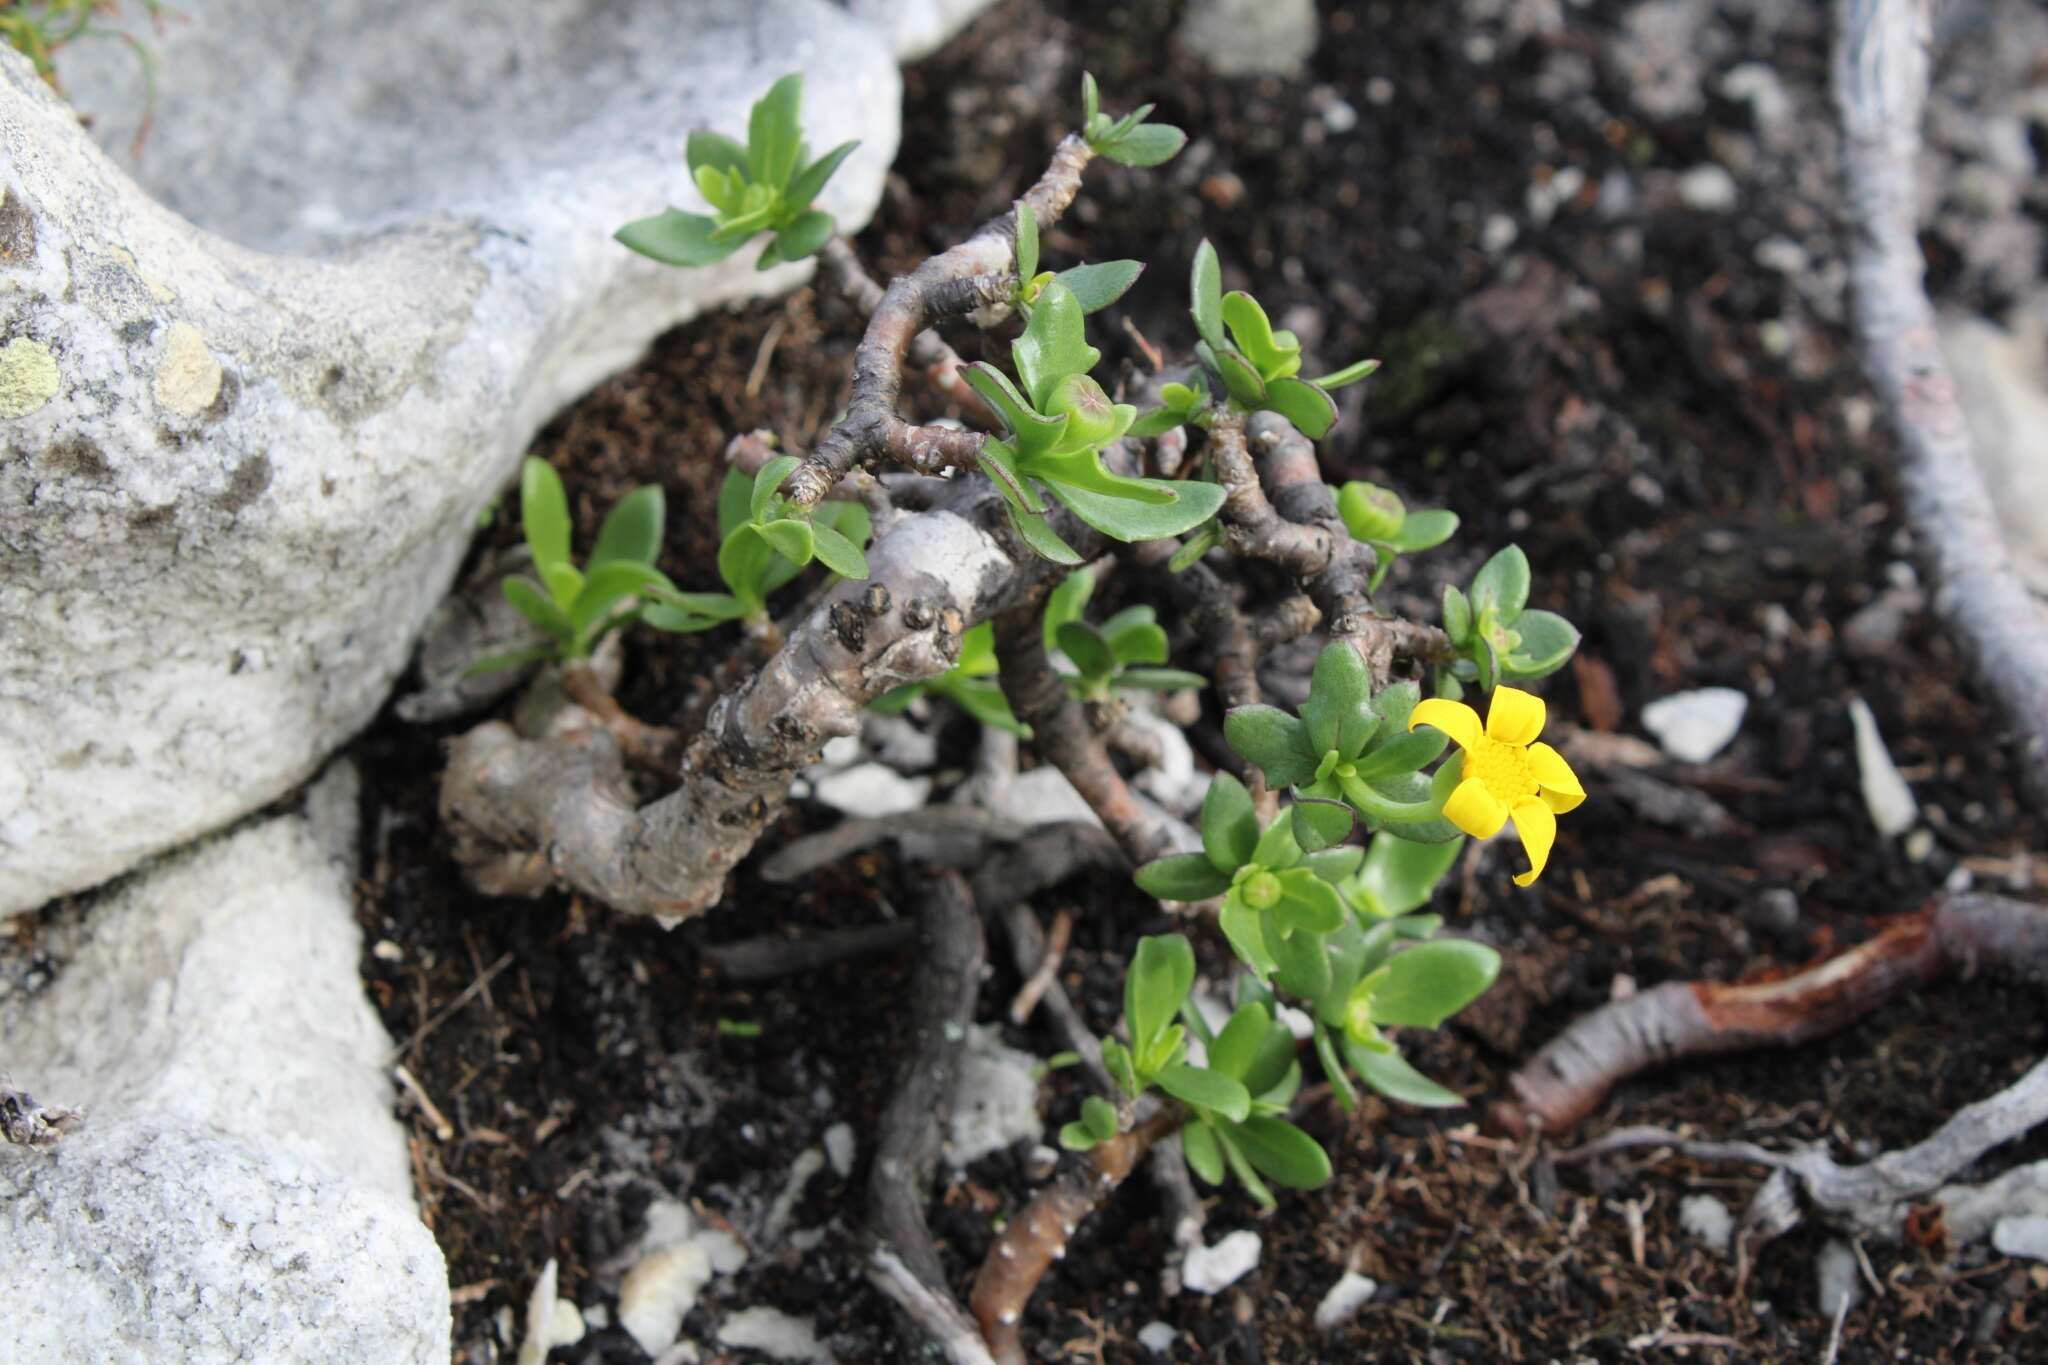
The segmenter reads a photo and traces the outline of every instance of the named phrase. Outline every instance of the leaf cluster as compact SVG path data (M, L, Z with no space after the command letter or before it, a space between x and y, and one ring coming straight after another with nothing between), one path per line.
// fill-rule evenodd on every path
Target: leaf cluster
M1105 701L1117 690L1170 691L1203 686L1206 680L1196 673L1164 667L1168 658L1168 639L1151 605L1137 604L1122 609L1097 626L1085 621L1082 613L1095 585L1092 573L1081 569L1068 576L1050 595L1042 623L1047 654L1064 657L1076 671L1062 675L1070 694L1083 701Z
M1397 683L1374 693L1366 667L1350 644L1335 641L1321 652L1312 672L1311 691L1298 716L1268 704L1234 708L1225 716L1225 736L1232 748L1260 769L1273 789L1293 788L1296 800L1290 808L1299 838L1311 843L1331 831L1331 805L1357 817L1369 830L1386 831L1415 842L1442 843L1458 838L1458 829L1442 817L1442 805L1463 770L1458 761L1445 764L1432 779L1419 771L1442 755L1448 739L1435 728L1408 729L1409 716L1421 698L1417 684Z
M1110 472L1103 463L1102 450L1127 435L1137 415L1129 404L1113 403L1090 374L1101 353L1086 341L1083 307L1072 290L1056 278L1043 284L1023 333L1011 346L1018 382L984 360L964 368L963 376L1000 416L1007 434L984 443L977 460L1003 497L1013 527L1033 551L1055 562L1078 565L1082 559L1049 524L1041 490L1103 535L1128 543L1180 535L1215 515L1225 492L1215 484L1131 477Z
M869 573L863 549L871 531L866 509L856 503L826 500L807 515L795 513L777 489L801 461L786 454L769 461L751 479L738 469L730 471L721 489L717 512L722 540L716 564L726 592L683 592L667 584L651 592L654 602L641 612L646 624L679 634L704 631L731 620L766 618L766 599L815 559L840 577L864 581Z
M1569 621L1555 613L1526 607L1532 579L1527 557L1518 546L1510 545L1490 558L1475 575L1467 590L1448 584L1443 589L1442 625L1458 656L1449 673L1457 683L1476 681L1484 691L1504 681L1522 681L1544 677L1564 666L1576 649L1581 635ZM1455 695L1456 688L1447 679L1440 681L1440 690Z
M1039 271L1040 244L1036 216L1029 203L1021 200L1016 203L1016 256L1018 285L1014 297L1015 304L1027 317L1047 285L1056 281L1068 288L1086 314L1093 314L1118 300L1136 281L1144 269L1142 263L1128 259L1078 265L1056 273Z
M1421 552L1442 545L1459 527L1459 516L1445 509L1408 509L1396 492L1365 481L1349 481L1334 491L1339 514L1352 538L1368 545L1376 552L1376 566L1367 591L1377 592L1400 554Z
M747 144L708 130L692 131L686 141L686 160L698 190L714 210L710 216L669 208L661 214L627 223L615 236L623 245L665 264L696 268L718 263L763 231L773 235L756 262L760 270L815 254L837 227L831 215L810 205L858 142L848 140L812 161L801 131L802 74L790 74L777 81L751 109Z
M587 563L579 570L572 556L570 511L560 476L545 461L530 457L523 462L521 482L522 529L536 576L516 575L505 578L501 586L506 599L549 638L547 645L495 655L471 667L476 673L549 660L586 658L606 634L636 617L640 597L675 589L653 565L661 545L665 513L664 494L659 486L640 487L619 502L606 517Z
M1171 125L1147 122L1155 105L1147 104L1120 118L1113 118L1100 109L1099 89L1091 73L1083 73L1083 134L1093 152L1116 162L1136 167L1152 167L1162 164L1177 154L1186 143L1186 133Z

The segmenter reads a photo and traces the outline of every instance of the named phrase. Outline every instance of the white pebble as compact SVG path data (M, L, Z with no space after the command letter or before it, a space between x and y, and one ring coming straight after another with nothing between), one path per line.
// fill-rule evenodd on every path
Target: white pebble
M753 1307L727 1316L719 1330L719 1342L731 1347L756 1350L784 1361L810 1361L828 1359L827 1355L809 1323L770 1307Z
M1371 1299L1378 1289L1377 1282L1371 1278L1348 1270L1324 1296L1315 1311L1314 1322L1317 1329L1326 1333L1334 1330L1352 1319L1360 1308Z
M968 1036L952 1098L946 1157L955 1169L1022 1141L1039 1142L1045 1132L1038 1105L1037 1057L1005 1046L993 1027L975 1027Z
M1853 1309L1861 1296L1860 1268L1856 1254L1844 1241L1833 1240L1823 1248L1817 1260L1818 1304L1822 1316L1831 1321Z
M832 1125L824 1132L823 1141L826 1155L834 1173L842 1179L851 1175L856 1157L856 1139L850 1124L840 1122Z
M1678 193L1683 203L1689 208L1702 212L1723 213L1735 208L1738 197L1738 188L1733 176L1724 168L1714 163L1702 163L1683 173L1678 179Z
M1730 1244L1734 1225L1733 1215L1722 1201L1708 1193L1684 1197L1679 1204L1679 1223L1685 1231L1717 1254L1725 1254Z
M1178 1336L1177 1330L1165 1322L1156 1320L1149 1323L1139 1330L1137 1337L1139 1344L1154 1355L1165 1355L1171 1348Z
M1182 1281L1186 1290L1209 1295L1216 1294L1236 1282L1258 1266L1262 1249L1261 1239L1254 1231L1240 1230L1230 1233L1213 1246L1196 1246L1189 1249L1183 1262Z
M712 1267L705 1249L693 1243L658 1248L646 1254L629 1270L621 1283L618 1304L618 1321L648 1355L656 1356L676 1340L683 1319L695 1305L700 1292L712 1277Z
M1850 699L1849 706L1863 797L1874 824L1880 834L1886 837L1896 837L1912 827L1918 816L1917 803L1888 752L1873 714L1859 695Z
M1513 218L1506 213L1496 212L1488 217L1482 228L1480 239L1480 247L1487 255L1501 255L1512 245L1518 236L1518 228Z
M868 762L814 778L813 795L816 800L849 815L876 818L905 813L925 806L932 782L928 777L907 778L880 763Z
M1722 750L1738 733L1747 708L1747 696L1738 690L1724 687L1712 687L1668 695L1653 702L1643 708L1642 723L1657 739L1667 754L1683 762L1704 763Z
M1992 1240L1994 1248L2003 1255L2024 1257L2048 1262L2048 1216L2036 1215L2006 1216L1994 1226Z
M1772 236L1759 243L1753 252L1753 258L1759 266L1787 276L1795 277L1805 274L1809 264L1808 253L1800 244L1784 236Z

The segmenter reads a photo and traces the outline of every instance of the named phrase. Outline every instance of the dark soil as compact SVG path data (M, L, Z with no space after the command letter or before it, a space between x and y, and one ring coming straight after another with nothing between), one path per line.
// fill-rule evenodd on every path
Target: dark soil
M1536 597L1585 629L1577 664L1545 686L1558 721L1631 730L1644 703L1684 687L1735 685L1753 700L1736 745L1709 766L1668 775L1723 804L1741 833L1709 839L1655 826L1600 788L1564 825L1550 874L1523 892L1497 849L1469 861L1447 908L1453 931L1497 943L1510 962L1497 989L1453 1029L1411 1043L1423 1069L1479 1099L1568 1021L1632 984L1780 971L1868 935L1873 922L2048 840L2018 803L1995 725L1933 621L1914 610L1893 639L1848 638L1844 623L1906 577L1908 552L1832 287L1814 282L1839 254L1828 217L1826 136L1794 161L1757 156L1734 214L1692 212L1669 191L1671 175L1752 134L1747 108L1716 99L1681 119L1645 119L1598 53L1622 6L1570 6L1563 34L1525 37L1447 5L1331 5L1310 79L1219 82L1170 43L1174 4L1038 7L1012 0L908 77L905 147L882 214L858 245L882 269L902 269L1002 209L1038 170L1090 67L1116 106L1152 99L1196 141L1161 172L1099 167L1047 250L1052 259L1142 257L1151 269L1095 339L1120 363L1137 359L1121 319L1170 352L1191 344L1183 281L1200 238L1333 368L1365 353L1387 359L1325 447L1329 478L1372 477L1464 518L1458 541L1396 575L1390 604L1431 618L1438 584L1467 578L1487 548L1515 540L1536 565ZM704 944L870 923L905 911L917 873L865 854L788 889L740 869L723 909L670 933L566 896L497 902L465 889L433 815L443 732L385 720L357 746L368 787L365 977L407 1065L456 1130L446 1141L409 1105L420 1197L457 1286L458 1361L510 1359L497 1324L554 1256L567 1298L608 1306L646 1202L664 1190L750 1235L799 1153L842 1120L862 1139L854 1177L815 1176L795 1220L823 1240L767 1252L705 1294L684 1335L709 1344L728 1310L765 1303L811 1319L842 1361L911 1359L916 1346L860 1276L867 1154L893 1065L907 954L741 989L699 959ZM1331 1149L1337 1180L1263 1218L1237 1193L1211 1199L1209 1235L1254 1225L1266 1244L1257 1270L1215 1299L1161 1291L1170 1243L1153 1189L1136 1180L1086 1228L1033 1302L1027 1332L1042 1360L1141 1361L1137 1330L1157 1318L1181 1330L1172 1360L1615 1360L1661 1350L1710 1361L1819 1359L1829 1331L1815 1304L1816 1232L1773 1243L1747 1278L1678 1229L1680 1199L1711 1191L1739 1212L1760 1174L1740 1167L1625 1159L1562 1169L1477 1129L1476 1110L1423 1115L1376 1104L1349 1118L1324 1101L1302 1120ZM685 326L542 433L537 449L565 472L585 544L603 510L637 483L663 482L671 507L667 570L691 587L711 584L718 454L729 435L763 426L803 449L844 399L851 321L807 293ZM2007 1085L2048 1047L2048 1001L1983 982L1932 989L1817 1045L1690 1066L1629 1083L1587 1127L1655 1123L1774 1143L1826 1138L1847 1156L1918 1140L1961 1104ZM1974 1248L1957 1256L1870 1246L1882 1293L1849 1316L1842 1361L2048 1359L2048 1272ZM1043 900L1081 913L1062 977L1099 1028L1113 1021L1127 947L1162 918L1139 893L1094 878ZM933 1226L961 1291L992 1233L1032 1192L1020 1155L987 1159L935 1195ZM1927 839L1879 840L1860 801L1845 702L1864 696L1921 802ZM1822 127L1823 7L1762 32L1731 3L1714 63L1768 59ZM623 698L648 720L678 715L729 640L634 635ZM1378 1296L1333 1337L1310 1326L1315 1303L1347 1267L1379 1281ZM1572 166L1586 178L1543 227L1530 221L1527 194ZM612 1327L551 1359L638 1362L639 1348ZM1754 265L1756 243L1780 234L1807 246L1809 277ZM1018 977L997 950L981 1017L1000 1018ZM1070 1118L1080 1092L1057 1072L1043 1095L1049 1121ZM1484 225L1498 211L1522 224L1511 248L1484 249ZM795 805L776 835L823 827L830 813ZM1037 1024L1007 1036L1042 1056L1061 1045ZM1768 891L1797 898L1790 920L1756 913ZM1628 204L1602 203L1609 171L1638 186ZM1987 303L1960 269L1943 286Z

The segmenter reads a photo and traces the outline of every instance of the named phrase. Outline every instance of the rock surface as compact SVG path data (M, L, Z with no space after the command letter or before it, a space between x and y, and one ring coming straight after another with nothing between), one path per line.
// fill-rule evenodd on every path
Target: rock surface
M101 143L14 53L0 54L0 276L0 423L10 455L0 466L0 913L94 884L285 794L379 707L427 613L445 592L481 509L501 491L532 433L562 404L634 358L657 333L711 306L793 286L807 265L756 274L750 251L708 271L668 271L612 243L614 227L671 203L698 206L679 147L692 126L743 132L748 104L780 73L804 70L811 146L863 139L820 202L849 225L866 219L897 141L899 82L886 37L825 0L700 0L681 23L672 4L558 0L514 12L490 0L363 0L315 6L221 0L148 34L159 70L155 122L134 156L141 87L132 55L112 42L67 48L60 73Z
M1177 37L1213 71L1222 76L1294 75L1300 72L1314 52L1319 32L1314 0L1197 0L1188 7Z
M39 1361L447 1361L450 1299L440 1251L413 1208L410 1169L385 1070L390 1044L362 992L357 970L361 947L353 906L356 782L345 767L314 785L304 814L269 819L165 863L92 905L38 928L37 953L62 961L52 982L37 992L11 991L0 1018L12 1066L50 1096L87 1108L87 1124L47 1154L0 1153L0 1311L10 1348Z

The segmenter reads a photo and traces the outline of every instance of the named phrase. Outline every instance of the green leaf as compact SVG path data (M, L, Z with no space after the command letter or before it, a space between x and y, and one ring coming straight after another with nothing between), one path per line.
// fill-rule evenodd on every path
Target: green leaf
M1320 935L1306 932L1268 937L1267 942L1276 962L1274 979L1281 989L1298 998L1313 999L1327 990L1331 979L1330 962Z
M1076 1121L1062 1125L1058 1134L1058 1141L1063 1150L1079 1153L1090 1151L1099 1141L1083 1122Z
M780 191L785 187L793 170L800 140L799 114L802 84L802 73L793 73L778 80L751 110L747 151L752 180Z
M795 261L803 259L819 250L832 235L837 225L831 214L818 210L807 210L778 232L773 243L775 251L781 261Z
M942 689L945 695L980 724L1026 738L1030 737L1031 729L1016 718L1001 687L995 681L963 679L948 685Z
M1428 903L1437 885L1455 864L1463 846L1463 838L1435 844L1418 843L1384 832L1374 835L1356 879L1346 888L1369 914L1382 919L1403 915Z
M1162 1090L1196 1109L1216 1113L1234 1122L1242 1122L1249 1114L1251 1095L1239 1080L1215 1071L1183 1065L1165 1067L1155 1078Z
M1260 1177L1237 1143L1234 1135L1242 1130L1232 1125L1228 1131L1216 1130L1230 1170L1244 1186L1246 1190L1263 1208L1270 1209L1276 1206L1276 1201L1270 1189Z
M1336 423L1339 414L1334 401L1319 387L1296 378L1282 377L1268 380L1263 407L1284 417L1310 440L1321 440Z
M859 581L869 578L869 568L864 554L854 543L827 525L814 521L809 528L815 557L834 573L843 578Z
M750 504L753 478L736 468L730 468L720 487L717 509L718 532L722 543L736 528L750 521Z
M523 576L513 576L503 580L502 591L507 600L526 618L562 646L566 647L573 638L574 632L567 613L534 581Z
M1278 922L1293 931L1319 935L1331 933L1344 924L1347 914L1344 904L1334 887L1307 868L1295 867L1282 872L1283 894L1271 913Z
M589 561L592 570L614 561L652 565L660 550L665 513L664 489L657 485L649 485L635 490L613 508L603 523Z
M1276 818L1260 835L1253 848L1250 860L1263 868L1276 871L1291 868L1300 862L1302 852L1293 835L1291 820ZM1222 780L1223 775L1219 774L1216 780Z
M1381 361L1375 359L1365 359L1326 375L1321 376L1309 381L1318 387L1327 390L1336 390L1366 378L1380 368Z
M1082 86L1084 106L1084 116L1083 125L1084 129L1095 122L1100 115L1099 94L1098 86L1092 74L1084 71L1082 78Z
M1074 621L1061 625L1057 632L1058 647L1080 671L1084 679L1106 679L1115 671L1116 661L1107 641L1096 628L1083 621Z
M463 669L461 676L466 677L481 675L548 661L557 657L559 653L558 647L550 645L540 645L489 655L472 662Z
M1086 342L1083 310L1073 291L1056 279L1042 290L1024 332L1012 345L1013 358L1026 393L1037 411L1046 412L1054 387L1068 376L1088 373L1100 359L1100 352Z
M1466 1102L1462 1097L1421 1074L1396 1051L1383 1053L1372 1050L1347 1037L1341 1040L1346 1059L1365 1084L1386 1097L1412 1106L1428 1108L1462 1107Z
M1142 263L1130 259L1075 266L1060 272L1055 278L1071 292L1085 314L1095 313L1115 302L1136 282L1144 268Z
M1290 808L1295 839L1305 853L1312 854L1340 844L1350 837L1357 820L1350 807L1339 802L1313 798L1301 798L1293 802Z
M675 593L641 609L640 620L653 628L673 633L694 633L707 630L745 615L747 606L731 594ZM910 694L901 698L902 705L907 705L918 688L900 689Z
M1270 1115L1248 1118L1231 1132L1231 1138L1257 1170L1276 1183L1294 1189L1316 1189L1327 1183L1332 1173L1328 1156L1320 1146L1304 1132L1285 1120Z
M1143 439L1154 438L1184 424L1184 416L1180 410L1168 407L1163 407L1143 414L1136 420L1129 433L1132 437Z
M1229 746L1264 773L1269 785L1276 790L1303 784L1313 775L1319 755L1308 753L1306 729L1301 721L1276 706L1258 704L1230 709L1224 717L1224 735Z
M1168 572L1176 574L1186 571L1223 542L1222 530L1213 520L1197 530L1168 561Z
M1443 940L1422 943L1392 958L1374 974L1379 979L1371 994L1371 1018L1375 1024L1434 1028L1482 994L1498 976L1500 955L1488 946L1464 940Z
M1142 667L1130 667L1120 670L1115 679L1115 685L1120 689L1151 691L1176 691L1206 686L1207 678L1185 670Z
M1403 733L1398 732L1377 747L1357 759L1354 764L1355 776L1362 781L1373 782L1395 774L1417 771L1440 756L1448 742L1448 737L1433 727Z
M704 267L726 259L741 245L740 241L713 237L720 225L710 217L669 208L660 214L630 222L613 234L616 240L633 251L665 264L680 267Z
M1321 880L1335 885L1355 873L1365 857L1366 849L1355 845L1332 847L1305 854L1300 866L1308 870Z
M1442 621L1445 632L1454 645L1461 645L1470 637L1473 626L1473 614L1469 600L1461 590L1454 585L1446 584L1443 590L1442 611Z
M629 560L615 560L593 567L570 608L569 615L572 627L579 641L593 627L606 619L618 604L654 586L672 586L660 572L649 565Z
M1526 603L1530 587L1530 567L1525 554L1518 546L1510 545L1491 557L1473 578L1470 591L1471 604L1476 614L1492 609L1504 624L1514 624Z
M564 488L557 472L544 461L529 456L522 464L521 495L522 529L536 568L544 573L551 566L570 564L570 543L571 521Z
M1387 543L1400 553L1417 553L1437 546L1448 540L1456 531L1460 523L1456 513L1443 509L1421 509L1410 512L1400 530Z
M1223 894L1230 886L1229 876L1215 867L1204 854L1174 854L1144 864L1135 871L1134 880L1140 889L1160 899L1187 902L1201 901Z
M726 244L735 250L756 234L772 225L776 205L771 198L737 214L721 214L709 240L714 244Z
M1236 776L1220 771L1214 778L1203 803L1199 824L1205 854L1216 869L1227 876L1251 861L1261 838L1257 817L1250 794Z
M1119 163L1136 167L1150 167L1159 165L1175 156L1186 143L1186 134L1175 126L1163 124L1144 124L1133 129L1114 142L1098 149L1100 154Z
M1164 664L1168 656L1168 638L1164 629L1157 624L1155 609L1146 605L1135 605L1119 611L1102 625L1101 629L1117 662L1126 665L1149 665Z
M1173 502L1147 503L1105 494L1069 484L1052 484L1048 490L1086 524L1121 543L1133 543L1179 536L1208 521L1220 510L1227 492L1218 484L1188 480L1135 479L1129 482L1172 494Z
M1314 1045L1325 1076L1340 1107L1347 1113L1355 1111L1358 1105L1356 1090L1351 1084L1330 1029L1319 1025L1314 1032Z
M1068 424L1065 414L1049 417L1038 412L1005 375L986 362L978 361L964 367L961 372L969 385L995 409L1014 438L1017 456L1029 456L1057 448Z
M1054 563L1077 567L1085 562L1051 527L1044 516L1032 514L1006 503L1006 509L1013 528L1033 552Z
M1043 642L1048 653L1058 650L1057 631L1061 625L1082 619L1084 607L1092 594L1095 583L1092 573L1084 569L1069 574L1049 593L1042 621Z
M1215 248L1205 238L1195 253L1191 283L1191 310L1199 336L1213 349L1225 346L1221 305L1222 298L1220 266Z
M1505 662L1505 671L1520 679L1529 679L1545 676L1563 666L1577 648L1580 638L1578 630L1562 616L1543 610L1524 610L1513 625L1521 641Z
M1116 1136L1119 1128L1118 1114L1115 1106L1099 1096L1091 1095L1084 1099L1082 1107L1082 1122L1087 1131L1099 1141L1106 1141Z
M1268 381L1295 374L1300 364L1299 343L1288 334L1276 334L1262 306L1250 295L1242 291L1232 291L1223 298L1221 307L1223 319L1239 349Z
M1016 228L1016 257L1017 274L1020 281L1029 281L1036 275L1039 257L1039 237L1035 213L1028 201L1018 200L1015 206Z
M1187 998L1195 977L1194 953L1186 937L1176 934L1142 937L1125 979L1125 1014L1133 1048L1142 1053L1162 1036Z
M792 180L784 192L783 201L786 210L807 209L840 165L859 145L858 140L850 140L835 147L813 162Z
M782 483L802 462L795 455L782 455L769 460L757 473L752 484L749 505L749 519L758 524L766 521L775 496Z
M810 524L794 519L781 519L765 523L757 528L762 537L784 558L797 565L808 564L815 554L815 533Z
M689 132L686 142L686 162L693 175L706 167L722 174L736 170L744 174L747 168L746 150L732 139L707 129Z
M695 168L693 179L701 195L721 214L730 214L742 211L745 183L742 177L710 166Z
M761 604L765 596L764 576L775 559L774 549L757 527L749 523L744 523L725 537L718 554L717 562L721 577L733 595L753 609Z
M1191 1171L1208 1185L1217 1186L1222 1184L1225 1174L1223 1152L1213 1129L1198 1120L1184 1126L1181 1131L1183 1154Z
M1018 469L1056 488L1095 494L1104 498L1156 507L1172 506L1178 499L1178 486L1168 481L1136 478L1113 473L1103 463L1100 450L1089 444L1019 459Z
M1259 1056L1261 1044L1273 1023L1272 1016L1264 1005L1248 1001L1237 1009L1209 1049L1209 1065L1218 1072L1243 1082Z
M1115 1039L1106 1037L1100 1041L1104 1066L1122 1089L1134 1098L1143 1092L1144 1086L1137 1077L1134 1062L1128 1049Z
M1254 367L1230 345L1214 346L1203 340L1196 345L1197 356L1205 366L1215 371L1231 398L1246 409L1255 410L1264 405L1267 392L1265 383Z
M1339 639L1326 645L1319 654L1311 674L1311 692L1313 696L1343 710L1371 704L1372 696L1369 674L1356 649Z
M1235 954L1261 979L1271 974L1276 964L1265 943L1260 913L1250 908L1233 892L1226 899L1218 920L1219 925Z

